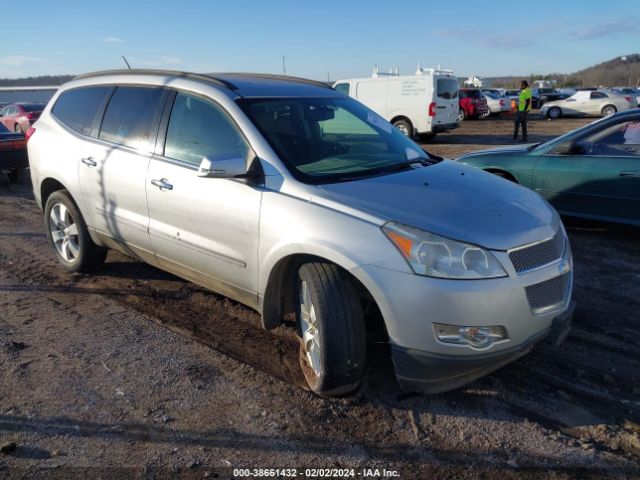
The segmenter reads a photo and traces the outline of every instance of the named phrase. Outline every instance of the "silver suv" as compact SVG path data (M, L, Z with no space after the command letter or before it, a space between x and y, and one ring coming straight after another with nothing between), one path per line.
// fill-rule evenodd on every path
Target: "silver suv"
M431 394L457 388L525 354L544 337L559 345L568 332L572 314L572 254L560 217L538 194L488 173L429 154L372 111L323 84L289 77L242 74L201 75L173 72L131 70L82 75L60 88L31 132L28 146L35 196L44 213L47 237L60 263L70 272L85 271L100 265L111 247L241 302L260 312L265 329L277 327L286 314L295 312L300 340L300 364L311 389L322 396L352 392L362 379L366 358L367 310L378 309L385 325L399 384L405 388Z

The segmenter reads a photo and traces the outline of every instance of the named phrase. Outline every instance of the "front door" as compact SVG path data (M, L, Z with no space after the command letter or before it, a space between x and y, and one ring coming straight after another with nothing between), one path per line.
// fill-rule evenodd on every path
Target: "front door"
M561 211L600 217L614 217L640 222L640 118L623 117L613 125L609 123L595 132L590 132L573 141L580 150L573 154L559 155L553 150L542 156L535 166L533 177L534 189L540 193Z
M147 177L147 195L150 219L149 230L153 247L159 263L165 268L221 293L251 305L257 303L257 261L259 214L262 190L244 180L198 177L197 168L204 156L212 158L220 155L251 158L251 150L237 127L221 107L204 98L184 93L177 93L172 107L162 154L152 157Z

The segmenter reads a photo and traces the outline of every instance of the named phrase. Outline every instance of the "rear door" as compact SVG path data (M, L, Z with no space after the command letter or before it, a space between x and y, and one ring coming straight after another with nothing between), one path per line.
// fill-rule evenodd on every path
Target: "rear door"
M96 231L113 239L127 252L155 264L148 232L149 219L147 205L145 181L151 155L155 144L159 122L168 93L166 89L153 86L118 86L110 97L101 124L97 142L87 143L79 165L79 177L86 209L91 215L90 224Z
M562 211L599 217L614 217L640 223L640 116L631 119L623 118L613 124L608 123L601 128L575 140L576 144L581 145L584 153L561 155L552 150L548 154L541 156L534 169L533 178L534 189L543 195L557 208Z
M433 75L434 85L434 100L436 104L436 115L433 121L434 125L455 123L457 120L459 104L458 93L458 82L456 78L450 77L443 77Z

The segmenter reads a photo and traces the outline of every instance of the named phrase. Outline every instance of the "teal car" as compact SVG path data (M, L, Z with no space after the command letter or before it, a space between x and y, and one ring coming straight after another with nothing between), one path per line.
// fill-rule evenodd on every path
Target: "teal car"
M640 226L640 108L615 114L541 144L511 146L475 152L460 157L458 161L484 170L534 190L546 199L563 215L636 225Z

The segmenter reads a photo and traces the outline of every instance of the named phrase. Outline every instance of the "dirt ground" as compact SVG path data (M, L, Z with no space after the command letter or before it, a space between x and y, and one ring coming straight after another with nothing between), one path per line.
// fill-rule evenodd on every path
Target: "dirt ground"
M241 305L112 251L103 269L93 276L64 274L46 243L41 214L33 199L28 181L13 186L2 176L0 186L0 478L234 478L233 469L297 468L297 477L305 477L305 469L330 468L354 469L354 477L365 477L368 469L385 469L403 479L540 478L640 478L640 230L565 219L575 256L575 298L578 303L573 330L559 351L543 345L524 358L458 391L428 397L402 393L395 382L386 344L369 344L369 364L363 386L353 397L323 400L303 389L296 353L297 342L289 325L268 333L260 329L258 314ZM434 153L449 156L511 142L510 118L467 121L457 131L439 136L425 145ZM543 141L586 123L582 120L532 120L530 141Z

